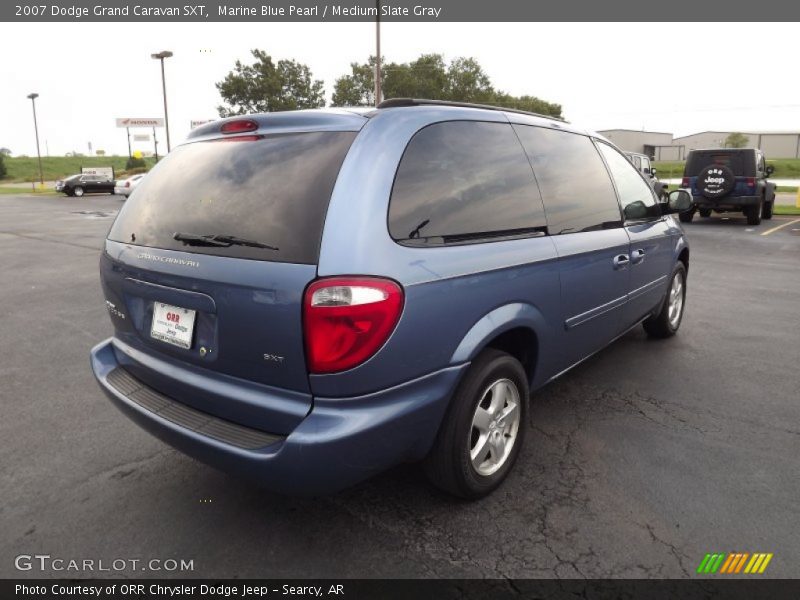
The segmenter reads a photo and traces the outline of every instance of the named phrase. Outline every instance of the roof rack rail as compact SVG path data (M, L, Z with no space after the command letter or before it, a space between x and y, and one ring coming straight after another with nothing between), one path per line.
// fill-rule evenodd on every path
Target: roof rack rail
M527 111L500 106L483 104L451 101L409 98L392 98L383 101L377 105L377 109L414 106L445 106L473 108L517 113L558 121L567 123L563 118Z

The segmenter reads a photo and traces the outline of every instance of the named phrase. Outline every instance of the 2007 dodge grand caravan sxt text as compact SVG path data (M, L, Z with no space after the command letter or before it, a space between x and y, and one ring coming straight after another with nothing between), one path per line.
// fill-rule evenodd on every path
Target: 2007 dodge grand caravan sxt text
M461 497L480 497L497 487L512 468L525 435L528 395L641 322L652 336L668 337L680 327L684 304L690 249L673 213L690 207L691 198L681 190L661 205L647 182L621 152L600 137L554 119L487 107L417 100L391 100L372 110L314 110L230 118L201 126L147 175L121 210L107 237L100 265L105 302L116 333L91 351L92 369L103 391L134 421L169 444L211 465L255 479L276 492L313 494L339 490L401 462L422 459L434 484Z

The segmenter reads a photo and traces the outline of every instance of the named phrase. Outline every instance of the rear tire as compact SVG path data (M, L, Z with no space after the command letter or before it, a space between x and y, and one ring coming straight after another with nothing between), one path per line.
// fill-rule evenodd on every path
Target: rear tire
M745 214L747 218L748 225L758 226L761 222L761 217L764 203L762 198L757 205L753 206L748 206L745 210Z
M679 220L684 223L690 223L694 217L695 209L693 208L686 211L679 213Z
M477 357L456 389L433 446L424 463L426 473L432 484L445 491L462 498L475 499L487 495L500 485L513 467L523 442L527 421L529 394L527 376L519 360L506 353L488 347Z
M764 219L768 220L772 219L774 206L774 200L771 202L766 202L763 207L761 216L763 220Z
M679 261L674 268L667 293L660 311L643 322L643 326L648 336L656 338L665 338L673 336L681 325L685 304L687 273L683 262Z
M698 211L701 217L707 218L711 216L712 210L707 208L702 208Z

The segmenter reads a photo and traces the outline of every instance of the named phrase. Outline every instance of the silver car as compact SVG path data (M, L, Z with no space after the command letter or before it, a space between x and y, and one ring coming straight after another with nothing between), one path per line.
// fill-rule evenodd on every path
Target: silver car
M119 195L129 196L136 187L140 181L144 178L145 174L138 174L123 180L117 181L114 188L114 194Z

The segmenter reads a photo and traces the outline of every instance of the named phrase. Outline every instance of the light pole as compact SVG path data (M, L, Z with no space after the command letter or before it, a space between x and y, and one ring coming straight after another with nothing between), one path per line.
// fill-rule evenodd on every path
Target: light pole
M375 101L376 107L381 101L382 90L381 87L381 59L380 36L380 13L381 11L380 0L376 0L376 57L375 80Z
M40 183L43 187L43 173L40 150L38 131L38 126L35 105L35 99L40 95L37 93L32 93L27 96L32 101L34 124L35 128L36 142L38 162L40 178Z
M166 133L167 151L170 152L170 140L168 116L166 88L165 82L164 59L174 56L172 52L166 50L158 53L151 54L151 58L160 60L161 64L162 85Z

